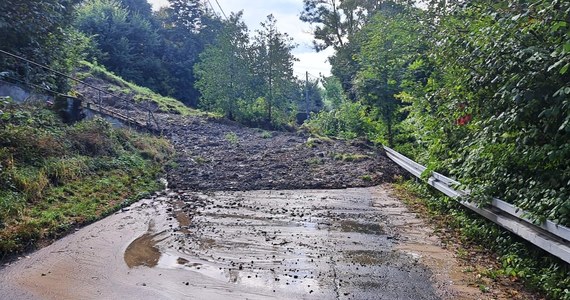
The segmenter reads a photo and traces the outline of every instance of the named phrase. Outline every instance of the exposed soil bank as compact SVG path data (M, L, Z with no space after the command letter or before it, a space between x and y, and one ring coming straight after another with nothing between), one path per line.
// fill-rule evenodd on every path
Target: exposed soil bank
M161 115L159 118L167 136L175 146L178 153L177 167L170 172L168 178L172 188L199 191L282 189L338 188L373 186L385 182L392 182L395 176L403 174L400 169L387 158L384 152L364 142L357 141L349 142L338 140L309 138L308 133L268 132L247 127L224 120L208 120L202 117L184 117L173 115Z
M128 209L89 226L47 247L0 270L0 299L268 299L490 299L471 286L458 269L453 255L440 247L423 222L407 211L401 203L390 195L388 186L360 189L332 190L221 192L207 194L181 191L158 196L139 202Z

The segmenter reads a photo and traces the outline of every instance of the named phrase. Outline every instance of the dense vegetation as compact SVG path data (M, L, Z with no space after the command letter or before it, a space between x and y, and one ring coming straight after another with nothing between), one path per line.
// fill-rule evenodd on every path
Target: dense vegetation
M456 177L471 192L472 200L485 204L494 196L514 204L530 213L530 217L539 222L548 219L566 226L570 225L570 80L570 3L566 1L533 0L529 1L490 1L484 0L456 1L429 1L427 7L419 9L410 1L334 1L304 0L305 10L300 18L315 25L315 43L317 50L333 46L337 52L331 59L332 71L342 85L346 98L328 111L320 112L307 126L317 133L348 138L359 136L393 147L434 170ZM531 262L533 256L511 237L467 216L458 221L471 240L495 244L506 270L522 270L518 275L555 298L570 299L567 283L568 266L555 261L543 261L543 267ZM462 214L453 205L439 209L437 213Z
M322 101L316 81L302 82L293 76L292 66L295 59L290 51L296 46L287 34L279 32L276 27L277 20L270 14L262 24L262 29L252 35L241 19L241 13L233 14L227 19L217 15L200 1L169 0L170 6L153 13L146 0L114 0L50 1L40 5L33 1L24 3L8 0L1 4L11 8L0 22L0 37L6 36L7 43L0 45L0 49L15 53L50 66L65 73L70 73L80 60L84 60L99 65L128 81L147 88L164 96L173 97L192 107L199 107L250 125L273 128L282 128L294 123L297 112L306 110L304 89L308 89L311 102L308 109L315 112L322 108ZM65 81L42 70L1 55L0 68L11 81L24 81L47 86L52 90L64 92L70 88ZM36 26L30 30L19 18L30 18L43 13L51 13L43 27L48 28L54 39L46 39L37 34L42 32Z
M513 282L522 282L528 290L540 290L551 299L570 299L569 288L570 284L569 267L540 249L531 245L516 235L507 233L498 225L484 218L469 210L463 209L459 203L424 184L420 184L412 181L407 181L396 185L397 194L413 210L428 218L446 243L451 242L452 248L461 244L457 251L457 257L466 262L468 266L479 263L477 255L471 257L470 253L482 253L497 257L497 261L485 262L478 268L467 267L464 272L475 272L481 280L476 283L481 291L488 292L490 288L484 278L509 285Z
M57 237L78 226L95 220L159 188L157 176L173 152L171 146L163 139L139 134L127 129L113 129L109 123L100 119L78 123L72 126L64 125L54 112L38 105L17 105L7 98L0 101L0 258L32 248L41 240Z
M249 34L246 26L238 15L232 15L213 44L208 46L200 56L200 61L195 67L197 79L196 85L202 94L201 107L222 113L230 119L234 119L257 126L270 125L277 127L291 122L292 113L297 111L293 99L303 99L293 76L293 63L295 59L291 53L294 46L287 34L281 33L276 29L276 21L272 14L268 16L266 21L261 23L262 27L253 38L253 42L249 41Z
M570 225L570 207L568 186L570 182L570 75L570 33L568 25L570 4L558 1L468 1L460 4L432 1L426 10L403 3L384 1L375 11L358 23L363 25L358 29L326 29L347 34L340 43L316 34L316 40L337 48L336 55L332 58L333 72L341 81L350 101L345 101L332 110L314 118L311 127L326 134L366 136L372 140L391 145L436 170L455 176L471 191L474 199L483 202L495 195L531 212L536 220L549 219L561 224ZM317 6L315 10L322 14L341 14L347 10L333 11ZM308 11L315 7L308 4L316 1L305 1ZM336 25L323 24L322 29Z

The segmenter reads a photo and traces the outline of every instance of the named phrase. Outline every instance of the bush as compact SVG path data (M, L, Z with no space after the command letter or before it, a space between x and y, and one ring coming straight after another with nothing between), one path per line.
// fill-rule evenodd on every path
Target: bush
M329 136L334 136L347 139L353 139L359 137L366 137L375 142L383 142L382 138L384 129L382 124L374 119L373 115L374 111L370 111L370 108L364 105L360 102L347 102L342 103L338 108L330 111L323 111L315 115L312 115L310 119L306 124L310 131L317 134Z
M116 154L111 133L111 125L102 119L97 119L79 123L72 127L67 132L69 142L70 141L72 149L81 155L94 156L106 156Z
M128 200L161 187L155 178L173 155L173 148L166 140L124 129L113 129L108 122L101 119L83 122L70 126L56 120L54 113L41 107L12 105L1 105L0 145L0 258L29 249L35 245L39 239L55 238L76 225L95 220L115 210Z

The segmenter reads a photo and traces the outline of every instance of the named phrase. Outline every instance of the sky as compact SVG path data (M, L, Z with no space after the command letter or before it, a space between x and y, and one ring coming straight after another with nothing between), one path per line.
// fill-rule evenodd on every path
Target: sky
M311 26L299 20L299 15L303 8L302 0L218 0L221 7L228 16L232 12L237 12L243 10L243 18L245 23L252 32L260 27L259 24L266 19L267 15L273 14L277 21L277 27L281 32L289 34L298 45L292 53L300 60L294 64L294 75L304 78L305 71L309 71L310 77L316 77L322 74L326 76L330 75L330 65L326 59L334 53L332 49L328 49L317 53L312 48L312 35L310 32ZM169 5L167 0L146 0L152 5L154 10L156 10L163 6ZM220 15L220 10L215 0L210 0L216 12Z

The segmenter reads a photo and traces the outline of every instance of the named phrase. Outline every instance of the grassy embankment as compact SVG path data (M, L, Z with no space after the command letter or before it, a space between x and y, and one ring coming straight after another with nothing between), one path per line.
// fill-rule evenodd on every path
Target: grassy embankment
M457 256L465 261L467 265L473 263L477 265L478 253L483 257L495 256L496 260L482 268L466 268L464 272L476 272L479 279L479 288L485 292L491 291L487 281L502 283L508 286L518 282L531 290L535 290L545 295L549 299L570 300L570 266L562 261L554 257L512 234L507 232L497 225L464 208L457 202L424 184L417 183L412 180L395 185L399 195L413 211L417 212L429 219L431 223L436 225L436 231L445 242L456 246Z
M140 134L128 129L115 129L101 119L81 122L71 126L63 124L51 110L35 105L18 105L6 100L0 100L0 259L35 248L43 241L47 241L63 235L70 230L101 218L161 187L157 177L173 154L173 149L166 140L148 135Z
M80 71L76 75L78 78L83 80L90 77L101 79L108 85L106 88L109 92L137 102L144 102L148 101L155 104L160 112L164 112L186 116L201 116L218 118L218 115L190 108L174 98L166 97L156 93L148 88L139 86L133 83L129 82L109 71L103 66L82 61Z

